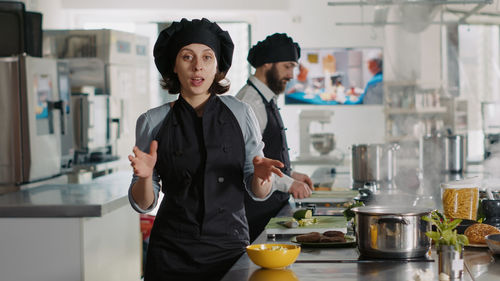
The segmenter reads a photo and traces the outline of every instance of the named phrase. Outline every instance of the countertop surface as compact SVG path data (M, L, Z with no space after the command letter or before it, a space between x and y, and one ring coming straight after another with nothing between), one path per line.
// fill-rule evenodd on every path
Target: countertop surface
M0 196L0 217L99 217L129 203L128 198L128 189L131 179L131 172L127 171L121 171L97 178L88 183L80 184L49 184L15 192L6 194Z
M280 269L264 269L254 264L245 252L226 274L222 281L288 281L353 280L403 280L407 281L416 280L439 280L438 273L438 259L436 249L432 248L430 257L424 260L416 261L390 260L359 260L359 250L355 246L348 248L312 248L302 247L301 252L295 263L286 268ZM500 255L493 255L488 248L478 248L466 247L464 251L464 267L462 281L476 280L481 281L487 281L500 280ZM268 235L264 231L252 244L265 243L277 243L294 244L291 240L294 235ZM281 211L279 215L287 215L293 210L288 206ZM418 274L423 279L417 279Z
M439 280L438 273L438 259L436 250L432 247L430 259L422 261L372 260L359 260L359 252L356 247L348 248L306 248L302 247L301 252L295 263L285 269L264 269L254 264L245 252L226 274L222 281L279 281L360 280ZM369 205L392 205L395 201L402 205L428 207L440 209L441 205L439 183L464 177L464 175L454 178L450 175L440 175L424 183L424 189L418 189L418 185L413 189L408 188L408 185L400 185L397 189L376 191ZM492 254L488 248L478 248L466 247L464 253L464 268L462 280L500 280L500 256ZM490 183L498 188L498 182L497 175L485 169L483 165L472 165L465 177L477 176L485 182ZM290 241L294 235L268 235L264 231L254 243L281 243L294 244ZM344 187L350 185L350 175L345 173L336 173L332 186ZM293 213L294 204L293 200L290 205L282 209L278 216L288 216ZM416 279L418 274L429 273L422 279Z

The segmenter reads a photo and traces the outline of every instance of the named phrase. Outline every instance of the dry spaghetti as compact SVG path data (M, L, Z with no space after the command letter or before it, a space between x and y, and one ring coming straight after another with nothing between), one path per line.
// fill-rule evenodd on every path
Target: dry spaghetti
M478 201L479 189L476 187L472 187L470 188L445 188L442 196L444 212L445 216L449 218L458 218L463 219L476 220L477 215Z

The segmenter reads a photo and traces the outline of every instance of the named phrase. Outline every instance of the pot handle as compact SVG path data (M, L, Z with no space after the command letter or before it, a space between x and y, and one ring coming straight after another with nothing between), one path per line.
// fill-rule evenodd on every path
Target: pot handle
M409 221L402 217L382 217L384 218L380 218L377 222L378 224L387 223L395 224L398 223L406 225L409 225L410 223Z

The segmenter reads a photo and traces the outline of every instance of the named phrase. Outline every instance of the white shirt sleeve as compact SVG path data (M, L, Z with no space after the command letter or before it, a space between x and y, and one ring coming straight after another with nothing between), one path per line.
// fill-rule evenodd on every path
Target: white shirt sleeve
M266 108L261 96L257 93L253 87L247 85L239 91L240 92L235 96L242 101L250 105L258 122L259 127L261 135L262 135L267 125L268 120L267 119L267 115Z
M289 190L294 181L294 179L289 176L284 174L283 177L280 177L276 176L273 182L273 189L275 189L283 192L288 193Z

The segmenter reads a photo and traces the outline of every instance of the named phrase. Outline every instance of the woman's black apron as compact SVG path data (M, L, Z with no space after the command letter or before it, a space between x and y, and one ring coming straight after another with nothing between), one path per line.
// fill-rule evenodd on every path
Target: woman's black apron
M267 125L263 132L262 136L265 146L263 151L265 157L281 161L285 166L280 170L290 177L290 164L288 148L286 138L285 129L278 108L273 100L267 101L264 96L250 80L247 80L247 84L253 87L261 97L266 108L267 118ZM271 218L276 216L279 211L288 203L289 198L289 194L281 191L274 191L270 197L264 201L255 201L247 194L245 194L245 204L246 214L248 221L250 233L250 241L253 242L264 229Z
M181 96L167 115L157 136L159 144L156 169L161 178L164 197L159 208L151 234L148 249L145 272L145 281L168 280L218 280L240 256L249 242L247 221L245 216L244 199L245 194L243 169L245 160L245 145L241 129L233 113L217 96L212 95L206 103L202 117L198 117L193 109Z

